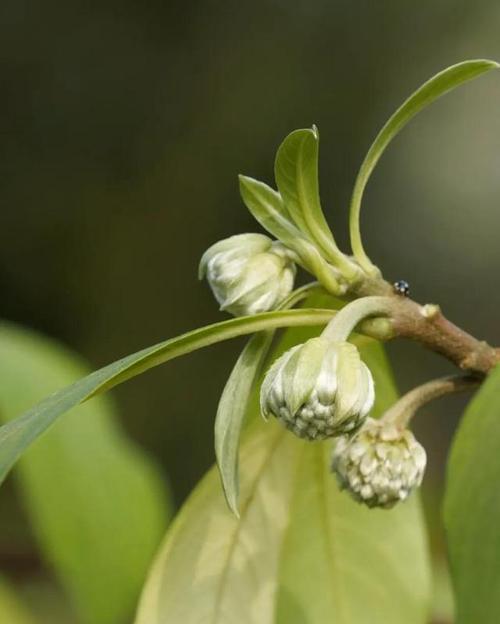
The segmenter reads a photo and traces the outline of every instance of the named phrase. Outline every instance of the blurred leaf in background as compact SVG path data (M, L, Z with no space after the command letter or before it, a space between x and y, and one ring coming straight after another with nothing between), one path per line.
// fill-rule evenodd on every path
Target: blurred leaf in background
M70 594L82 622L90 624L118 624L124 622L132 613L149 564L171 514L168 484L150 459L127 439L120 427L112 402L106 398L98 398L75 409L52 428L24 457L16 468L18 480L29 519L43 557L52 565L61 582ZM0 418L8 420L51 392L90 372L78 357L49 339L8 323L1 323L0 328Z
M500 619L500 498L498 494L498 484L500 480L500 457L499 453L500 439L500 367L496 367L474 397L465 414L454 439L448 465L444 507L444 518L448 542L453 582L456 594L457 624L496 624Z
M36 624L36 621L32 615L23 604L22 600L17 596L13 587L9 585L6 580L0 577L0 621L3 624Z

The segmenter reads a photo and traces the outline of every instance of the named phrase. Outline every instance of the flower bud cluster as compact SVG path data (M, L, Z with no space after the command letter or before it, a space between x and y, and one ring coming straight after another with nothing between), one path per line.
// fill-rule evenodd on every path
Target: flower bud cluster
M357 348L349 342L335 342L320 336L292 348L277 360L267 373L261 389L261 409L264 416L273 415L298 436L312 441L353 432L360 427L373 405L374 399L374 388L372 376L368 368L361 360Z
M449 382L421 386L398 401L380 421L369 417L375 399L373 375L361 359L357 347L348 342L350 335L366 321L378 322L379 337L386 338L395 336L397 314L406 309L400 296L409 296L409 285L403 280L396 281L391 288L364 252L359 229L359 207L368 176L358 175L351 205L350 233L354 257L347 256L338 247L321 209L317 181L318 132L316 127L296 131L288 136L279 148L275 163L276 190L247 176L240 176L240 189L243 200L257 220L277 241L262 234L240 234L218 242L203 253L198 276L206 278L221 309L237 316L252 315L293 305L314 283L291 294L296 274L296 262L315 277L326 292L339 298L349 293L353 299L335 313L320 336L293 347L276 360L267 372L261 387L260 404L263 417L273 416L298 437L312 441L339 437L333 452L332 467L342 488L348 490L354 499L370 507L388 508L405 499L421 483L426 465L426 452L407 427L416 410L428 400L451 387ZM304 310L300 321L315 320L309 310ZM290 176L291 166L303 176ZM264 326L269 317L261 317Z
M356 500L371 507L389 508L398 502L406 499L412 490L421 484L426 464L426 454L424 449L408 429L401 429L390 423L368 418L363 428L351 438L345 437L340 438L333 452L332 467L336 474L341 487L347 489Z
M200 279L206 276L215 297L224 311L230 312L236 316L250 315L275 309L290 293L293 287L296 269L291 252L281 243L261 234L240 234L223 240L213 245L206 251L201 259L199 273Z

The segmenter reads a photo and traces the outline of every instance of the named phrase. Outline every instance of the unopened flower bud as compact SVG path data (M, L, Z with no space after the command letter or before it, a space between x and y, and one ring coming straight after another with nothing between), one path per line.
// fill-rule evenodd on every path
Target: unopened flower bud
M346 342L335 342L320 336L290 349L275 362L266 374L261 390L261 410L264 416L273 415L298 436L311 440L318 440L347 433L351 433L361 426L373 405L374 399L374 389L372 376L368 368L361 360L358 350L353 344Z
M333 452L332 469L336 472L341 488L348 490L354 499L371 507L389 508L398 502L406 499L412 490L421 484L426 464L426 455L425 450L408 429L401 429L394 425L368 418L363 427L351 438L343 437L339 439Z
M223 240L211 246L204 254L200 263L199 275L200 279L206 276L209 284L222 310L230 312L236 316L250 315L275 309L290 293L293 287L296 269L289 250L278 241L272 241L269 237L259 234L240 234Z

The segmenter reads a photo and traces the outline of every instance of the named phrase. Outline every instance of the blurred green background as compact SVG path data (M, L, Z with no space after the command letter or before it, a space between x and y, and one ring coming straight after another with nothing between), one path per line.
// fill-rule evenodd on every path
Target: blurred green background
M320 183L324 209L339 241L346 247L347 206L356 170L379 127L408 94L439 69L466 58L500 58L500 6L494 0L398 2L303 0L238 2L122 1L3 0L0 6L0 168L0 264L1 316L53 336L79 351L95 368L179 332L222 318L207 287L196 280L198 258L212 242L238 232L260 231L239 200L236 175L242 172L271 182L274 151L288 131L316 123L321 135ZM367 250L389 279L407 279L417 301L439 301L450 318L491 342L499 344L498 233L500 229L500 81L495 72L447 96L412 122L384 156L365 195L362 225ZM127 432L163 464L179 504L213 460L212 425L219 395L242 343L234 342L209 349L153 371L117 389L115 395ZM465 400L449 399L431 407L418 419L417 430L429 453L429 475L426 485L430 521L435 524L447 445ZM389 345L401 391L451 369L445 362L408 343ZM11 486L1 494L2 525L19 538L25 558L8 557L5 567L30 575L29 547Z

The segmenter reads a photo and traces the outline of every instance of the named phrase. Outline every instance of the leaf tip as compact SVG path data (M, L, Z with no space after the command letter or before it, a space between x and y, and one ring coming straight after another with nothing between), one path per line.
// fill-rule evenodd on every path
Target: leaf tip
M254 182L254 179L250 177L243 174L239 174L238 177L239 184L240 190L247 189L251 187L252 182Z
M462 64L458 65L468 65L474 68L477 76L495 69L499 69L500 65L498 62L491 59L474 59L476 60L466 61Z
M231 506L230 509L233 514L237 520L240 520L241 516L240 515L239 509L235 506L236 507Z
M491 59L471 59L457 64L456 66L452 66L452 68L469 68L473 70L474 75L480 75L484 73L494 69L498 69L500 65L498 62Z
M493 69L494 68L499 68L500 64L496 61L491 59L478 59L476 62L483 64Z
M240 515L238 501L238 492L232 489L230 490L223 485L223 489L226 502L229 509L236 518L240 520Z

